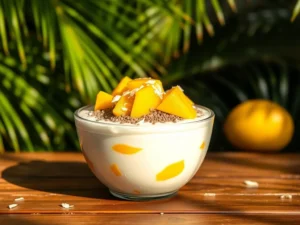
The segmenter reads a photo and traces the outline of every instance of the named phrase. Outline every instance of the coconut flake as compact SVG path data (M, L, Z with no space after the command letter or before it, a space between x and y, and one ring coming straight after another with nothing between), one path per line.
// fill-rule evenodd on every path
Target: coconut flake
M122 107L121 110L126 112L127 110L128 112L128 108L124 107Z
M121 97L121 95L116 95L112 100L111 102L113 103L118 102Z
M292 199L292 195L288 194L284 194L279 197L282 199Z
M18 204L11 204L9 205L8 206L9 210L10 209L14 208L18 206Z
M204 196L207 197L215 197L217 195L214 193L205 193Z
M183 92L184 92L183 88L180 87L182 86L177 85L178 88Z
M150 80L146 82L146 84L150 84L151 85L156 83L156 81L154 80Z
M13 201L24 201L24 198L22 197L18 197L20 198L17 198Z
M71 205L67 203L62 203L60 206L63 208L68 209L74 207L74 205Z
M162 99L163 98L163 94L162 90L155 85L151 85L154 90L154 93L160 97Z
M258 188L259 185L258 182L247 180L245 180L244 183L248 188Z
M143 118L142 120L138 121L138 123L136 124L140 125L145 123L145 119Z
M131 91L125 91L125 93L124 91L122 95L125 96L132 94L131 93Z

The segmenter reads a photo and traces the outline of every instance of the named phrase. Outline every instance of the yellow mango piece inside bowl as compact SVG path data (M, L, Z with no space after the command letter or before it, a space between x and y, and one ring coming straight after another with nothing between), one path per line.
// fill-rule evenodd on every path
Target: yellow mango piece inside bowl
M184 94L179 87L175 88L172 88L164 97L164 98L161 103L156 109L173 115L175 115L181 117L185 119L192 119L196 118L197 114L196 110L193 107L186 98L187 98Z
M97 94L96 102L94 108L95 112L97 110L108 109L106 108L111 108L113 107L113 103L112 102L113 96L105 92L101 91Z
M113 110L113 114L116 116L121 116L130 115L134 100L134 97L133 97L129 95L125 95L121 97L115 106Z
M132 79L126 76L119 82L119 83L115 89L113 90L112 94L113 96L120 95L124 92L126 88L128 83L131 81L132 81Z
M149 113L151 109L154 109L160 104L161 100L160 96L156 93L154 88L151 86L147 86L143 88L136 92L134 101L131 113L131 117L136 118L138 118Z

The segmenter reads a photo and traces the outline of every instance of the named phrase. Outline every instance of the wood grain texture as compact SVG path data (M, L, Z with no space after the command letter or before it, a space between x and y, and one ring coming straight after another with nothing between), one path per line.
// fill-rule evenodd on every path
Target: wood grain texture
M147 215L127 214L109 215L111 214L97 215L78 215L74 214L54 215L0 215L0 224L8 225L63 225L67 224L78 225L97 225L110 224L117 225L121 224L126 225L146 225L150 224L161 225L171 224L178 225L231 225L235 224L242 225L280 225L284 224L293 225L300 225L300 216L278 215L251 215L246 217L232 214L228 215L214 214L164 214L163 215L159 214Z
M146 219L159 224L167 224L171 222L182 224L217 224L221 223L226 224L236 223L241 224L283 224L275 221L284 221L288 224L300 224L300 155L294 154L261 154L239 153L218 153L208 154L202 166L194 178L172 198L152 201L136 202L122 201L111 196L106 188L96 179L87 166L82 155L78 153L24 153L20 154L5 154L0 156L0 224L17 224L16 221L24 221L19 224L60 224L65 216L74 224L96 224L100 221L113 221L113 225L122 222L130 224L144 224ZM253 180L259 182L259 189L250 189L245 186L244 180ZM18 202L18 207L11 209L6 208L18 197L24 197L26 201ZM75 206L71 209L63 209L59 206L63 201ZM279 197L284 194L291 194L293 198L284 200ZM216 193L215 197L205 196L205 193ZM51 223L46 220L55 215ZM13 221L13 223L3 223L7 221ZM161 211L164 215L160 216Z

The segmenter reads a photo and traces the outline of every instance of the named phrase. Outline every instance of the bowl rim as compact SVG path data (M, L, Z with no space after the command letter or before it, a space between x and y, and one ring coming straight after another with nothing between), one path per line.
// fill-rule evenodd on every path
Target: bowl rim
M105 125L105 126L112 125L116 127L134 127L136 128L145 126L138 124L130 124L126 123L122 124L115 123L109 122L111 123L99 121L93 121L80 116L79 113L80 112L85 109L88 108L95 106L93 105L85 105L85 106L78 108L74 113L75 120L76 119L78 119L92 124ZM165 126L163 125L172 126L184 125L198 123L203 123L207 121L211 120L215 117L215 113L210 109L204 106L199 105L195 104L196 107L202 109L206 110L209 114L207 117L201 118L201 116L195 119L188 120L184 120L179 123L170 123L162 124L164 123L159 123L159 126Z

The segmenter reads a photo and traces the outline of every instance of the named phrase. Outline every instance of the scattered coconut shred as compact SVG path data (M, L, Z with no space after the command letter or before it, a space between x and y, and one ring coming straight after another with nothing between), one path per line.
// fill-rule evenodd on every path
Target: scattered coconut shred
M18 204L11 204L7 206L9 207L7 208L12 209L18 206Z
M24 201L24 198L22 197L18 197L20 198L17 198L13 201Z
M71 205L67 203L61 203L60 207L61 205L61 207L67 209L75 207L73 206L75 205Z
M207 197L215 197L217 195L214 193L205 193L204 196Z
M248 188L258 188L259 186L258 182L247 180L245 180L244 183L247 187Z
M292 199L292 195L288 194L283 194L285 195L281 195L280 198L281 199Z

